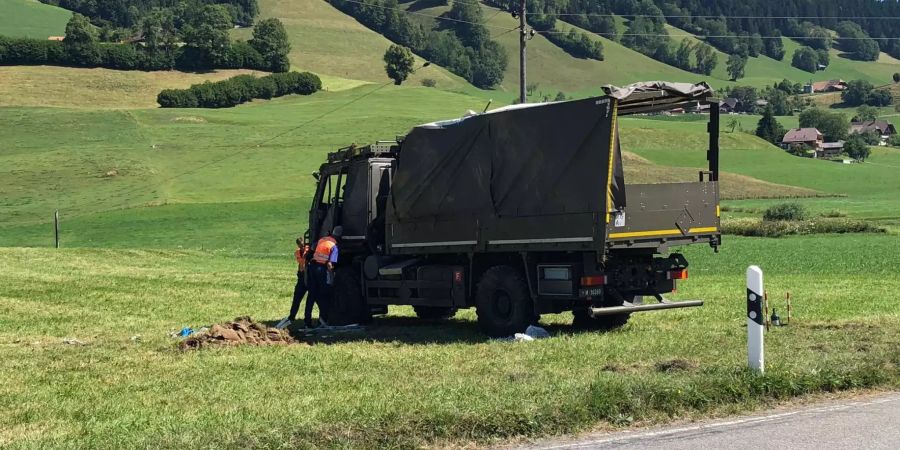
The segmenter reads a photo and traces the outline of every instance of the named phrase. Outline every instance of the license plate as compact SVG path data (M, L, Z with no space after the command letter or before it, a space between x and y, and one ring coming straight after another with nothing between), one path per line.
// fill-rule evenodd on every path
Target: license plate
M601 297L603 294L603 287L596 287L594 288L583 288L579 290L579 297Z

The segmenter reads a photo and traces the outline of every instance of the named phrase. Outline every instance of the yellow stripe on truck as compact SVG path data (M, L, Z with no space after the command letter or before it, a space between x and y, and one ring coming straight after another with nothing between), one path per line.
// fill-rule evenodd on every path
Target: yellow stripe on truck
M671 235L680 235L681 231L678 229L669 229L665 230L657 230L645 231L631 232L609 233L609 239L623 238L644 237L649 237ZM717 227L702 227L698 228L689 228L688 233L694 234L701 233L716 232L718 231Z
M612 192L613 172L614 156L616 140L617 112L617 99L611 99L612 103L612 114L613 114L611 126L610 148L609 155L608 172L607 195L607 203L606 224L610 223L610 213L613 207L613 197Z

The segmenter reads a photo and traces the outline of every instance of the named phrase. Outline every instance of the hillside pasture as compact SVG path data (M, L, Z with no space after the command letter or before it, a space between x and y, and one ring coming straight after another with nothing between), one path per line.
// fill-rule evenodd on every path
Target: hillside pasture
M218 81L242 74L263 75L267 73L248 70L219 70L207 73L189 73L174 71L145 72L141 71L121 71L98 68L93 69L45 66L9 66L0 68L0 107L15 106L58 107L92 109L157 108L156 97L162 89L183 88L206 81Z
M39 39L46 39L51 36L64 36L66 25L72 14L69 10L44 4L36 0L0 0L0 36L25 37Z

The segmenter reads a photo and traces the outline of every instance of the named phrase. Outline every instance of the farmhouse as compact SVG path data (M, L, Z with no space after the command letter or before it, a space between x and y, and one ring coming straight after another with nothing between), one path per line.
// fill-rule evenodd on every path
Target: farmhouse
M851 122L849 133L853 134L874 132L879 134L884 139L897 133L894 125L884 120L869 120L867 121L859 121Z
M824 92L838 92L843 91L847 89L847 83L843 80L837 79L835 80L831 80L814 82L811 89L813 93Z
M782 139L782 147L787 149L793 146L802 145L812 149L818 149L824 142L824 135L815 128L796 128L788 131Z
M838 142L822 143L815 151L814 158L833 158L838 156L843 153L845 141L836 141Z
M742 102L735 98L727 98L723 100L720 106L720 111L724 113L734 113L739 111L742 107Z

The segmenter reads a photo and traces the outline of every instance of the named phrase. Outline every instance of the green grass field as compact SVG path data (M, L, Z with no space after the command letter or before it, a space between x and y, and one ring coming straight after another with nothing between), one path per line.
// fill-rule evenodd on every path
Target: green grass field
M0 36L27 37L39 39L45 39L51 36L64 36L66 24L72 15L70 11L41 3L36 0L0 0Z
M543 322L555 337L531 343L488 341L477 333L471 310L444 324L424 324L411 317L409 308L397 308L363 334L278 348L230 348L181 353L167 333L185 326L200 326L244 315L271 321L285 314L294 270L289 254L275 258L185 251L0 249L0 343L4 356L0 361L0 445L9 448L85 447L274 447L409 448L424 445L452 446L667 421L740 412L810 393L855 389L900 387L900 311L892 296L900 287L896 272L900 241L896 237L859 235L803 237L777 240L729 238L719 255L706 248L690 248L691 278L679 286L679 298L704 298L708 304L701 309L639 314L622 330L608 333L573 333L568 327L569 315L546 316ZM751 263L763 266L773 306L783 312L781 298L787 290L794 296L794 319L790 326L767 333L767 374L756 377L745 370L743 271ZM79 339L86 345L65 345L65 338Z

